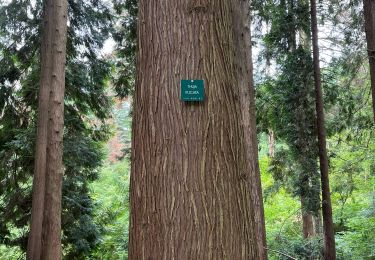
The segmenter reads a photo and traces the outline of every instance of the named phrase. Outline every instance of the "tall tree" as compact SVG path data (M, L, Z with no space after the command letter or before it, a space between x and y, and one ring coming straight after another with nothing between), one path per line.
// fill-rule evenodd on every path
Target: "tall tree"
M94 223L94 204L90 196L89 183L97 179L103 157L103 144L108 139L109 130L106 119L110 116L111 99L108 95L108 82L112 64L100 51L111 30L113 19L108 5L104 1L90 0L88 1L69 1L69 16L66 83L64 141L64 166L62 228L62 241L64 249L64 256L69 259L82 258L90 253L97 245L104 230ZM31 207L31 190L34 165L34 150L36 129L40 67L40 61L43 1L39 0L35 1L14 0L0 6L0 58L2 66L0 68L0 146L0 243L10 246L19 246L22 251L26 251L29 224Z
M289 0L285 1L253 1L254 8L258 13L260 19L270 26L267 34L263 36L265 50L262 57L267 63L272 58L277 64L274 75L264 79L257 89L259 109L258 117L264 132L268 132L272 128L279 141L284 143L289 147L280 151L276 151L271 163L277 185L283 183L294 195L299 197L301 203L302 221L302 232L304 239L314 236L318 227L320 200L320 190L317 160L318 155L316 137L316 129L314 121L313 84L310 32L309 3L305 0ZM280 163L288 166L289 171L278 172L284 167L277 167Z
M252 186L257 180L253 177L259 173L255 140L253 92L251 81L249 13L248 1L190 1L186 0L172 1L163 0L156 2L141 0L139 4L137 81L135 89L131 181L131 223L129 251L129 259L163 258L168 259L259 259L261 253L256 240L263 240L257 233L254 213L258 210L251 194ZM179 100L179 87L181 79L204 79L206 96L203 103L186 103Z
M240 66L242 61L238 60L236 64L241 72L239 75L240 91L240 96L243 126L245 129L245 144L247 160L252 165L250 173L251 185L251 198L253 202L254 209L255 225L257 241L256 241L259 253L259 259L267 259L265 221L263 203L262 189L258 161L259 159L257 149L258 149L256 127L255 100L253 86L254 86L253 77L252 50L251 41L250 18L250 14L246 13L249 18L243 21L248 26L244 27L247 29L249 35L245 37L240 37L237 34L236 49L239 56L245 58L245 65ZM241 23L235 23L234 31L238 34L242 34L244 29L241 27ZM242 13L237 8L237 12ZM243 69L245 73L241 71Z
M47 163L44 213L43 222L43 252L42 257L45 259L60 259L62 254L61 247L61 221L62 189L63 167L62 161L63 151L64 115L64 105L65 83L67 28L67 8L68 4L67 0L58 1L54 0L53 11L54 31L52 41L52 67L50 77L51 77L50 86L49 110L48 119L49 119L47 141L48 139L47 150Z
M47 144L49 112L50 87L51 83L52 54L53 24L53 0L44 0L44 5L43 34L41 52L41 71L39 92L38 99L38 112L37 129L36 146L33 184L32 207L30 230L28 244L27 259L40 259L42 250L42 236L44 211L47 158Z
M375 2L371 0L363 0L364 12L365 22L365 26L367 42L368 55L370 67L371 84L372 96L373 105L374 121L375 119Z
M37 197L32 201L36 207L32 212L32 216L30 242L27 255L28 259L61 259L61 204L63 167L62 163L63 147L62 148L64 125L64 107L65 73L67 31L67 1L45 0L44 9L44 31L41 64L41 83L40 98L38 112L43 113L38 117L37 134L37 151L35 171L36 181L34 182L35 188L33 192L33 197Z
M311 10L311 27L313 47L314 78L315 88L316 109L317 125L318 141L321 177L322 199L323 226L324 230L324 242L325 246L324 251L324 259L328 260L332 260L336 259L334 228L332 214L332 207L329 180L329 169L326 142L325 116L324 113L324 103L321 82L320 60L319 59L320 55L319 51L318 38L317 11L316 0L310 0Z

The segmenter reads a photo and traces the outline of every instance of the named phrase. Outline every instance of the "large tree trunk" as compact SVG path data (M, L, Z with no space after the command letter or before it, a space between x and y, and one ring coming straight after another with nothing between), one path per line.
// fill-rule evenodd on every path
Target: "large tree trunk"
M364 7L365 27L366 32L367 44L370 68L371 83L372 95L373 106L374 120L375 118L375 1L373 0L363 0Z
M141 0L139 4L137 85L134 101L131 190L131 220L129 254L131 259L260 259L259 241L264 235L259 233L256 223L264 221L258 219L261 201L253 201L261 198L255 138L253 96L251 82L251 52L241 48L250 48L248 14L248 1L222 0L211 1L169 0L151 1ZM200 103L187 103L179 100L180 79L205 79L206 100ZM258 185L256 192L251 188Z
M41 68L40 85L38 99L38 113L37 130L36 145L35 160L33 184L31 220L27 251L27 259L40 259L42 247L42 232L44 205L46 168L48 120L48 111L50 90L52 59L52 55L50 55L52 49L53 27L53 0L44 0L44 9L43 32L41 52Z
M38 126L35 171L32 212L31 231L29 241L27 259L61 259L61 194L63 167L62 164L62 157L63 149L62 144L64 121L64 101L65 79L66 46L67 30L67 0L45 0L44 21L44 34L42 46L41 67L41 87L39 96L38 121Z
M335 241L334 234L334 229L332 215L332 209L329 182L329 174L328 159L326 145L326 132L325 128L324 105L321 83L321 77L319 59L318 32L317 19L316 0L311 0L311 19L312 33L313 47L314 69L314 75L316 99L317 128L318 134L318 141L320 165L322 192L322 210L323 218L324 240L325 247L324 250L324 259L328 260L332 260L336 259Z

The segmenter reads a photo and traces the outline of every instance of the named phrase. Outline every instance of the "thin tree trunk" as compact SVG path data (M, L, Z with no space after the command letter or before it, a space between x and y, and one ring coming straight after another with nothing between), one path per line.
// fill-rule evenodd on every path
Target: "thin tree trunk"
M328 159L326 147L326 136L324 112L324 104L322 92L319 58L318 33L317 19L316 0L311 0L311 21L312 31L313 47L314 69L314 75L316 98L317 129L318 133L318 140L320 164L322 191L322 210L323 218L324 240L325 247L324 252L324 259L328 260L332 260L336 259L335 241L332 214L332 209L329 182L329 172Z
M363 0L364 9L365 25L366 34L368 49L368 53L370 68L371 83L372 95L373 106L374 120L375 118L375 2L372 0Z
M271 129L269 129L268 132L268 141L269 147L268 151L269 150L268 154L270 158L274 158L275 156L275 135L273 130Z
M257 163L254 122L251 79L250 50L245 51L237 46L249 47L248 1L222 0L210 1L174 0L147 1L141 0L139 5L137 82L134 103L131 188L131 214L129 260L155 259L260 259L259 245L257 241L264 239L258 233L255 217L260 204L254 206L252 184L259 182L255 177L259 172ZM200 103L187 103L179 100L179 87L181 79L204 79L206 96L205 101ZM243 107L250 107L247 111L243 112Z
M290 36L288 40L289 46L289 50L291 51L295 51L297 47L297 31L296 33L290 34ZM291 19L295 19L293 14L294 12L294 1L296 0L287 0L288 4L288 13L291 14ZM291 22L294 23L294 22L295 21Z
M318 211L316 216L314 216L315 229L315 233L320 236L323 235L322 226L322 217L321 210Z
M44 207L45 185L46 170L48 123L48 111L49 101L52 64L52 56L53 20L53 0L44 0L44 7L43 32L41 51L41 70L40 85L38 99L38 113L37 130L36 145L35 160L33 184L32 207L30 230L28 241L27 254L27 259L40 259L42 248L42 232Z
M61 259L61 210L62 188L63 164L62 166L63 146L64 116L65 69L66 55L67 27L67 0L54 0L54 34L52 56L53 54L53 67L51 75L51 87L49 105L50 112L49 115L48 136L47 165L46 188L45 193L45 206L43 224L43 259Z

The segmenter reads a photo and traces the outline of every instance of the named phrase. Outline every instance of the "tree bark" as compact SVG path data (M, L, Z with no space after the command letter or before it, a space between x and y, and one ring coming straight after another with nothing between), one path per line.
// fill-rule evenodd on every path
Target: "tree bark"
M45 197L45 206L43 224L43 259L61 259L61 210L62 188L63 167L62 163L63 149L64 115L65 72L67 31L67 0L54 0L54 31L53 48L53 67L51 75L51 87L49 105L50 112L49 113L48 138L47 157L47 171Z
M259 173L255 138L253 96L251 82L251 51L241 49L250 47L249 38L248 1L224 0L201 0L150 1L140 0L139 7L137 80L134 102L131 189L131 214L129 259L260 259L264 253L260 252L258 240L263 240L263 234L259 234L257 223L260 215L261 195L258 180ZM205 101L200 103L187 103L180 101L179 92L181 79L204 79L206 96ZM257 186L256 192L252 186Z
M317 17L316 0L311 0L311 21L312 33L313 49L314 71L314 75L316 99L316 110L317 120L318 142L319 152L322 192L322 210L323 218L324 240L325 247L324 250L324 259L329 260L335 260L336 256L334 230L332 215L332 210L329 181L329 172L328 159L326 145L326 132L325 127L324 104L321 83L321 76L319 60L318 30L317 21Z
M233 12L238 16L233 18L234 28L234 46L236 53L234 57L234 65L237 69L238 77L239 93L242 115L243 126L245 133L245 145L247 160L251 167L250 173L251 183L251 197L254 208L254 212L257 243L259 254L259 259L267 259L266 244L266 235L263 202L260 172L258 161L258 148L256 130L255 97L253 79L252 48L251 44L250 13L250 7L246 8L246 4L234 4L234 8ZM246 58L244 62L244 57Z
M28 241L27 254L27 259L40 259L42 248L42 232L44 205L46 168L47 148L48 117L50 88L52 65L52 56L53 20L53 0L44 0L44 7L43 32L41 51L41 70L40 85L38 99L38 111L37 130L36 145L35 160L33 184L32 207L30 230Z
M316 235L314 225L314 217L312 213L310 212L306 212L306 210L303 210L306 208L305 203L305 199L302 195L301 198L301 206L302 214L303 232L303 237L306 239L313 237Z
M36 148L36 155L31 230L29 240L27 256L28 259L61 259L61 193L63 169L62 162L62 157L63 149L62 144L64 121L64 101L65 79L66 46L67 32L67 0L45 0L44 23L44 35L42 44L41 59L41 82L39 98L38 121L38 128Z
M373 0L363 0L364 9L365 25L366 34L368 50L369 64L370 68L371 84L373 106L374 120L375 118L375 1Z
M316 235L314 225L314 219L312 214L310 213L303 213L303 235L305 239L311 238L315 236Z

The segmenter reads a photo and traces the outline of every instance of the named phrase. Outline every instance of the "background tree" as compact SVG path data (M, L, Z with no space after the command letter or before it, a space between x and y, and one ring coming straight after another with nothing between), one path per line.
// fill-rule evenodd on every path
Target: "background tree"
M116 47L116 61L115 65L117 69L115 78L114 79L115 90L117 95L122 98L132 96L134 93L135 76L136 54L137 30L138 0L126 0L124 1L114 0L114 9L118 17L119 25L114 32L113 37L117 44Z
M34 174L35 178L33 182L33 201L27 257L29 259L61 259L62 252L61 243L61 197L63 169L62 160L63 149L64 113L65 71L67 31L67 1L58 2L46 0L44 3L44 19L41 60L41 75L39 97L36 148L35 170Z
M314 73L316 108L317 125L318 141L321 177L322 193L322 210L324 234L324 259L336 259L335 241L334 234L334 229L332 215L332 208L329 178L329 170L326 139L326 137L324 103L321 82L320 59L320 52L318 42L317 8L315 0L311 0L311 23L312 33L313 51Z
M366 155L371 154L372 146L368 141L373 131L371 116L368 109L371 105L365 73L366 73L363 22L363 15L361 11L361 1L330 1L319 3L318 8L320 15L318 22L323 24L325 29L320 32L322 36L319 46L322 51L322 77L324 90L323 97L326 105L328 146L331 150L328 154L331 166L331 175L334 180L331 186L332 190L334 214L334 231L339 238L337 242L338 250L338 257L354 259L365 246L366 236L357 229L351 233L348 228L355 221L351 218L355 215L360 219L368 218L358 211L349 217L348 213L355 202L351 200L355 195L366 191L365 186L361 189L356 181L365 182L366 176L371 170L371 163ZM268 243L270 248L283 252L287 251L290 255L300 258L320 255L319 237L309 242L300 241L295 233L299 223L295 221L298 215L296 210L290 207L295 207L295 202L286 202L291 199L288 194L296 186L291 181L297 170L293 167L295 160L289 152L289 145L279 136L276 128L277 143L276 148L276 158L270 162L265 155L261 155L261 165L263 162L263 181L266 197L265 207L268 232ZM262 153L265 148L262 143L266 142L263 136L262 132L266 133L276 125L281 129L288 128L289 123L283 113L294 109L280 105L285 101L281 94L286 92L284 85L275 85L275 79L280 75L279 59L271 59L271 67L267 75L264 69L271 54L267 40L272 40L278 47L283 41L277 41L274 36L263 38L264 31L271 31L271 24L275 28L284 28L283 34L288 25L293 26L284 19L280 20L275 19L280 11L273 1L263 1L258 3L253 1L256 33L256 40L261 51L256 66L258 122L259 139ZM355 234L363 239L363 246L358 250L352 247L351 252L346 251L348 243L344 242L343 237L352 239ZM352 149L357 152L361 162L356 162L348 158L345 149ZM362 205L371 211L371 202L367 202ZM275 255L280 256L277 252L270 251L270 256ZM273 174L273 178L269 178L269 169ZM286 207L285 211L278 203ZM292 80L294 75L289 71ZM258 19L264 17L269 20ZM340 182L347 183L341 186Z
M265 54L277 63L277 72L273 78L266 78L257 90L259 111L267 117L260 116L260 122L264 129L274 129L276 137L288 146L281 151L276 151L273 163L275 171L275 178L282 182L287 183L290 191L300 198L303 224L303 233L305 238L314 236L319 229L319 215L320 203L319 192L320 188L317 161L317 147L314 105L313 78L313 69L310 51L311 46L310 35L309 3L305 1L297 1L292 0L276 2L272 1L264 2L253 2L254 8L259 14L260 19L270 24L269 33L264 36ZM283 162L292 169L287 173L278 171L277 164Z
M100 230L93 221L93 202L89 195L88 183L96 179L103 156L102 143L107 139L109 131L106 121L109 116L111 102L106 92L111 66L102 56L100 50L110 31L112 15L108 6L96 1L81 2L69 1L69 15L65 109L64 152L63 158L65 167L63 186L63 200L62 221L64 253L68 258L79 257L90 252L99 242ZM13 1L6 5L2 5L0 11L1 44L0 49L2 65L0 69L0 110L2 111L0 123L0 208L0 237L1 243L11 246L19 245L25 251L28 233L27 226L30 217L31 193L31 180L34 164L34 153L37 97L40 67L39 61L42 1Z
M373 1L369 0L363 0L364 13L365 23L366 32L367 44L368 55L370 68L371 84L372 95L373 103L373 108L374 118L375 120L375 59L375 23L375 4Z

